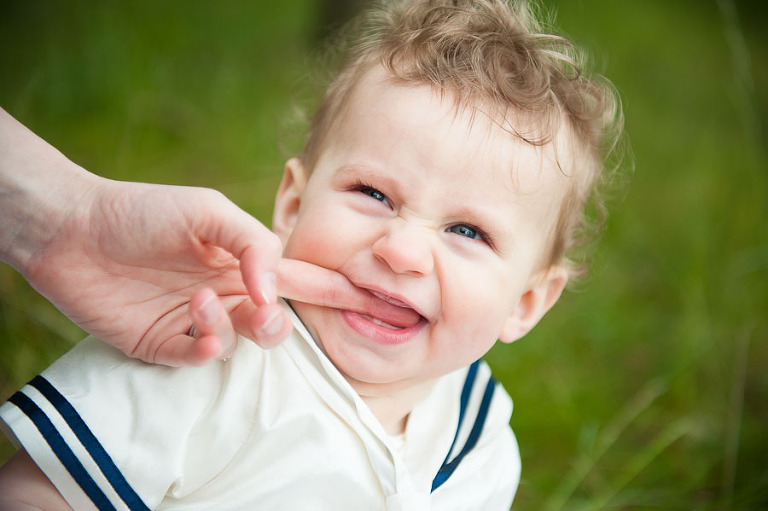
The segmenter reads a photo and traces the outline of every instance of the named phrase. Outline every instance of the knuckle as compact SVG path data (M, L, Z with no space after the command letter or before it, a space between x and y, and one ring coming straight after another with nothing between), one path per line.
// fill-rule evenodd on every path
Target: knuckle
M326 303L330 304L334 304L338 302L340 298L341 294L339 290L335 287L326 287L323 292L323 297Z
M199 188L200 192L203 196L203 198L212 202L219 202L228 201L227 197L221 192L217 190L210 188Z
M274 233L268 230L267 230L264 237L262 249L268 252L272 255L278 257L282 254L282 243L279 237Z

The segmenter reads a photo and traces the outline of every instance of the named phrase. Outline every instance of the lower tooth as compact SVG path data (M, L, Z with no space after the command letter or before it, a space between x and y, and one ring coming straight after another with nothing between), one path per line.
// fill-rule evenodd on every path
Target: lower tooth
M386 328L393 329L398 328L390 324L384 322L378 319L366 316L373 323Z

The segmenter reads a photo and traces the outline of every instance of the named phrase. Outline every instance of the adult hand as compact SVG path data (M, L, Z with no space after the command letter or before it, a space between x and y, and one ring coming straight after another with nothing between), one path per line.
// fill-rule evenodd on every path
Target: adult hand
M218 192L209 189L111 181L86 172L0 110L0 217L4 225L0 233L0 258L18 269L31 285L82 328L128 354L150 362L172 365L199 365L211 359L228 356L234 348L238 332L268 348L284 339L292 327L284 310L277 303L277 277L282 245L273 233ZM398 309L351 285L342 275L304 263L283 261L291 269L280 274L290 298L369 312L373 310L398 315ZM193 321L199 336L188 336Z
M132 356L151 362L173 365L202 363L212 358L227 356L234 349L235 330L267 346L282 340L291 328L285 314L277 304L276 273L281 251L281 243L269 230L217 192L206 189L119 182L88 178L89 185L67 212L58 219L53 236L31 253L21 266L21 272L31 285L82 328ZM187 334L194 319L200 336L195 339Z

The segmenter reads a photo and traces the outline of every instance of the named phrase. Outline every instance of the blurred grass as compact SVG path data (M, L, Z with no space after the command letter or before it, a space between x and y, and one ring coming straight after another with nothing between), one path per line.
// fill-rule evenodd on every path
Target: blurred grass
M612 214L587 283L567 296L526 340L494 348L488 359L516 402L513 424L521 446L524 473L515 509L607 509L754 510L768 508L768 342L768 163L764 126L768 105L768 39L765 34L766 8L759 2L628 0L549 1L558 11L558 23L566 33L593 50L597 66L617 84L623 98L636 167L629 188L612 201ZM305 91L321 10L318 0L254 2L67 2L33 0L0 4L0 105L85 168L115 179L200 185L217 188L266 223L285 155L280 144L294 135L283 128L295 95ZM41 299L9 267L0 267L0 400L10 394L79 339L82 333ZM7 442L0 444L0 460L12 451Z

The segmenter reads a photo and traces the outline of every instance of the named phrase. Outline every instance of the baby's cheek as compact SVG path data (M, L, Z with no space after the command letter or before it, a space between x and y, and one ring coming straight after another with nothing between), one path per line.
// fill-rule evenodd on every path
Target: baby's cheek
M511 311L510 302L503 280L495 276L476 273L476 279L467 279L456 289L451 308L454 316L453 324L464 332L466 336L483 345L494 342L501 331Z
M334 251L337 241L332 233L326 232L325 223L319 222L304 221L298 223L287 242L284 252L286 257L310 262L327 267L328 259L338 252L338 248Z

